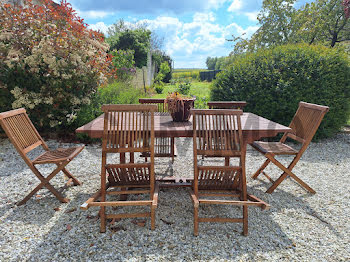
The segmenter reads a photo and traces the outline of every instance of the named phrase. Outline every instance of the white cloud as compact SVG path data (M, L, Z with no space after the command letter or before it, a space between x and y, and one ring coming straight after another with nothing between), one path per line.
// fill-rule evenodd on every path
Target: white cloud
M145 19L140 21L140 23L146 23L151 30L163 29L172 30L172 31L175 30L175 31L182 26L182 22L177 18L174 17L158 16L156 19L152 20Z
M244 15L246 15L250 21L255 22L257 22L257 18L259 11L254 11L252 12L244 12Z
M220 25L216 23L215 17L212 12L204 13L200 13L198 12L193 15L191 22L181 22L178 18L172 17L160 16L152 20L144 20L140 22L146 22L151 30L155 30L157 33L165 35L165 51L175 60L175 67L205 67L205 60L207 56L219 56L228 55L229 51L226 46L230 45L226 40L227 31L225 26Z
M210 21L211 22L215 21L214 13L213 12L205 13L198 13L198 12L193 15L193 21L196 22L206 22Z
M152 20L146 19L139 22L146 23L151 30L164 37L165 42L164 47L165 51L174 59L176 68L182 67L205 68L205 61L208 56L214 57L217 56L227 56L232 49L232 43L225 40L230 38L233 33L236 36L240 36L244 34L245 38L251 36L258 28L258 26L251 26L244 28L236 23L233 23L227 26L219 24L216 20L214 13L210 12L204 13L197 13L193 14L192 21L186 23L181 21L177 17L165 16L159 16Z
M155 15L170 11L171 13L180 14L189 12L202 11L206 11L212 8L217 9L221 7L226 2L231 0L180 0L176 1L172 0L163 0L159 1L151 0L117 0L119 1L111 0L70 0L69 2L71 3L79 9L86 11L91 10L95 10L111 12L111 11L118 12L130 12L141 14L153 14Z
M160 37L164 37L164 49L166 53L170 55L175 62L175 67L201 68L205 68L205 61L207 57L224 56L228 55L233 48L231 43L227 41L232 35L248 37L252 35L258 28L258 26L251 26L244 28L235 22L228 25L220 25L216 20L215 16L212 12L202 13L198 13L193 14L191 22L182 22L177 17L167 16L159 16L154 19L147 19L139 21L141 23L146 23L149 29L156 32ZM99 30L106 34L109 26L102 22L90 25L90 29Z
M108 30L108 28L112 25L107 25L103 22L99 22L95 24L91 24L90 23L89 28L96 31L100 31L106 35Z
M232 4L231 4L227 10L227 11L232 12L241 10L243 6L243 1L241 0L233 0Z
M114 14L113 12L99 11L92 10L88 11L86 11L76 10L77 13L79 17L81 17L85 19L101 19Z
M211 8L217 9L221 7L224 3L230 1L228 0L208 0L208 7Z
M226 26L225 30L226 36L230 36L232 35L236 36L240 36L244 35L245 38L249 38L259 27L260 26L250 26L246 28L241 27L241 26L236 23L229 24L231 25Z

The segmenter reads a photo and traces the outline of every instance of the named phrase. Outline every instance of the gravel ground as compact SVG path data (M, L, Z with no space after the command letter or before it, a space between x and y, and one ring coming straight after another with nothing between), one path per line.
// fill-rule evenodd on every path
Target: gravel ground
M318 192L312 196L290 179L285 180L272 195L264 193L269 185L267 179L251 180L250 175L254 173L264 160L263 156L249 148L247 156L248 191L272 205L268 212L254 207L249 208L249 236L241 236L242 224L200 223L198 237L193 237L193 208L187 189L161 189L159 196L159 204L156 217L156 230L151 232L149 219L143 227L139 220L131 219L121 220L109 226L105 234L99 233L98 208L91 208L87 211L80 210L79 206L98 189L101 153L100 145L88 145L67 167L84 185L65 189L64 195L71 199L70 203L62 204L46 189L41 190L23 206L14 205L31 191L40 182L27 167L7 138L0 140L0 261L181 261L204 260L227 261L349 261L350 257L350 191L350 134L339 134L335 138L316 143L312 143L293 171ZM178 156L172 166L170 159L156 159L156 175L193 176L191 139L177 139ZM239 207L220 207L210 206L202 209L202 214L233 216L241 213ZM59 174L51 181L56 188L61 188L65 180L63 175ZM277 178L281 171L272 165L266 169L272 177ZM73 144L61 144L51 139L48 144L51 148L71 146ZM50 172L53 166L47 165L40 168L42 172ZM280 158L286 165L289 158Z

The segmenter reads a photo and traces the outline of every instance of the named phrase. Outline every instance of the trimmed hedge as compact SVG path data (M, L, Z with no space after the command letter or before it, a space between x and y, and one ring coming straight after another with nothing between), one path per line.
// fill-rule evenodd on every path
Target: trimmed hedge
M269 49L264 49L238 57L224 71L217 75L211 93L211 99L216 101L235 100L244 100L248 103L245 110L259 115L285 125L289 124L296 111L299 101L314 103L329 106L330 110L326 115L315 137L316 139L332 136L346 123L350 115L350 65L348 56L339 49L326 47L318 45L309 45L301 44L280 46Z

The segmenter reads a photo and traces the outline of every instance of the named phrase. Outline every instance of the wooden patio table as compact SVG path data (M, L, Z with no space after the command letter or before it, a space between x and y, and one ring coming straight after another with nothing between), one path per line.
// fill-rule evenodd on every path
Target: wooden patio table
M246 152L247 144L253 143L255 141L265 137L274 137L279 133L283 133L292 129L252 113L244 112L241 118L244 147L243 152ZM169 113L156 113L154 118L155 122L154 128L155 130L155 137L193 137L192 116L188 122L174 122ZM76 133L85 133L92 138L102 138L104 121L104 116L103 114L90 122L76 129ZM162 181L162 186L191 186L191 178L164 178L166 179L157 178Z

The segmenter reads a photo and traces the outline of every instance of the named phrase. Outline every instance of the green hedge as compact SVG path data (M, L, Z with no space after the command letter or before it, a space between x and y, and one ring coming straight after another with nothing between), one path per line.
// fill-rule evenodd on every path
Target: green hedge
M279 46L271 49L261 49L255 53L251 53L239 57L222 72L217 76L212 89L211 100L243 100L247 101L246 111L252 112L282 124L288 125L296 111L299 101L314 103L329 106L330 110L326 115L315 137L317 139L331 136L341 128L349 119L350 111L350 67L349 58L342 50L316 45L308 46L307 44Z

